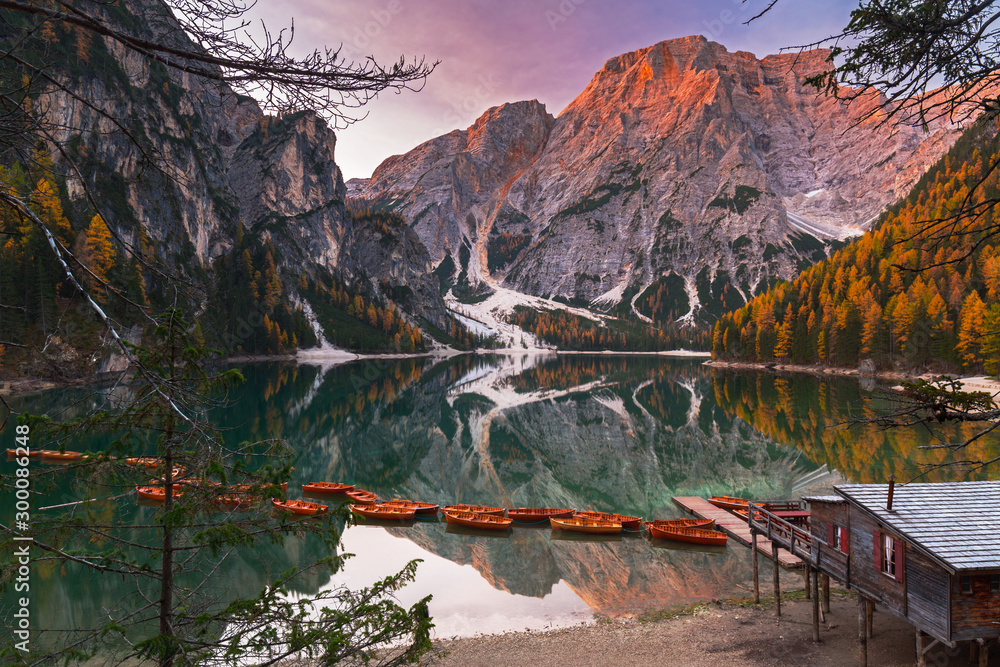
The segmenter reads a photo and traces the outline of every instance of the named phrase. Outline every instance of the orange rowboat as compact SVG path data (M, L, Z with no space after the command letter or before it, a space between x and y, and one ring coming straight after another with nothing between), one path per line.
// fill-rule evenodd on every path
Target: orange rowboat
M66 461L80 461L87 457L82 453L73 451L60 452L56 450L40 450L42 460L57 461L65 462Z
M299 515L308 515L308 516L325 513L328 509L328 506L311 502L296 500L281 501L276 499L272 499L272 503L275 509L290 512Z
M369 519L390 520L412 520L415 514L415 510L402 507L392 506L388 506L384 504L378 504L376 505L351 505L351 511L355 514Z
M36 459L42 457L42 450L32 449L28 449L26 455L22 450L22 454L19 455L17 449L6 449L8 458L20 458L25 455L31 459Z
M171 476L174 483L178 484L197 485L202 483L195 480L183 479L183 478L187 471L186 466L174 466L172 469ZM163 485L164 481L164 477L158 477L153 479L149 480L148 484L154 486ZM217 481L209 484L217 486Z
M318 494L344 494L355 490L355 485L351 484L324 482L313 482L301 485L303 492Z
M578 512L574 516L579 518L592 519L621 523L622 528L630 530L638 530L642 528L643 521L641 517L628 516L619 514L590 511Z
M392 499L392 500L381 503L382 506L406 509L412 509L418 515L437 515L440 508L437 504L428 503L398 499Z
M461 504L455 505L448 505L443 508L443 512L462 513L489 514L494 516L503 517L506 511L504 508L485 506Z
M220 495L214 498L215 504L227 507L236 508L248 506L253 502L251 499L245 496L233 495Z
M229 487L233 492L244 494L253 491L261 492L270 485L266 483L259 483L257 484L240 484ZM287 492L288 482L284 482L279 485L283 492Z
M371 492L364 490L359 489L346 492L346 494L352 504L365 505L376 505L379 501L378 496Z
M493 514L459 511L453 511L446 508L444 512L445 519L447 523L464 527L477 529L496 530L508 530L513 522L512 520L504 517Z
M709 530L694 528L671 528L665 529L652 525L649 530L652 537L656 538L702 545L722 546L726 545L728 537L725 533Z
M554 517L559 518L567 518L572 517L575 513L574 509L539 507L537 508L515 508L507 510L507 516L517 522L529 523L542 522Z
M550 518L551 527L555 530L560 530L593 534L619 534L623 531L621 522L602 519L582 518L578 516L563 519L557 518Z
M747 509L749 501L747 499L725 496L713 496L707 500L708 502L715 506L726 510Z
M661 530L665 529L688 528L699 528L705 530L712 530L715 526L715 519L675 519L673 520L660 520L648 522L645 525L647 530L654 526Z
M165 501L166 493L165 488L161 486L137 486L136 491L139 498L150 501L163 502ZM183 494L175 490L174 491L171 496L176 499L182 496Z
M157 457L129 457L125 459L125 464L132 466L138 466L152 468L162 465L161 459Z

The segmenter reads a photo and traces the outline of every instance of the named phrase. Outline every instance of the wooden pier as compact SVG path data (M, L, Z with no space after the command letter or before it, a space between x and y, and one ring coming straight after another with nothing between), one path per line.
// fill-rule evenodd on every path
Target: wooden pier
M673 502L689 513L704 519L715 519L717 527L734 539L747 547L751 547L753 541L748 523L729 512L713 505L703 498L688 496L672 497ZM778 549L777 555L780 565L789 569L798 569L803 567L803 560L783 549ZM758 535L756 542L758 551L768 557L772 557L773 551L771 541Z

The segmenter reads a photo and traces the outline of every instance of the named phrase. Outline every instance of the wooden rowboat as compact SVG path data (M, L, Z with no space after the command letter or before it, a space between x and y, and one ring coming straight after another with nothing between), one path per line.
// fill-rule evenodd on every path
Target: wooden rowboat
M369 519L390 520L413 520L416 510L403 507L395 506L388 506L384 504L378 504L376 505L351 505L351 511L355 514Z
M245 496L230 494L224 494L215 497L213 500L215 504L227 507L236 508L248 506L252 503L251 499Z
M507 516L517 522L530 523L543 522L553 517L560 518L568 518L574 516L576 510L572 509L543 507L529 508L522 508L507 509Z
M70 451L61 452L57 450L41 450L40 454L43 461L51 461L70 462L83 460L86 457L82 452Z
M486 506L460 504L448 505L443 508L443 512L462 513L488 514L500 517L504 517L506 510L502 508Z
M658 520L645 523L647 531L654 526L659 529L693 528L697 528L705 530L712 530L715 526L715 519L675 519L671 520Z
M218 486L218 482L210 482L206 483L191 479L183 479L187 472L186 466L178 466L172 467L171 478L175 484L196 485L202 485L206 484ZM153 486L163 485L166 477L162 476L149 480L148 485Z
M316 503L298 500L293 500L281 501L276 499L272 499L272 503L275 509L290 512L299 515L313 515L325 513L328 509L328 506Z
M165 487L159 486L137 486L136 490L138 497L146 500L158 502L164 502L166 497ZM172 499L180 498L183 494L175 489L172 494Z
M436 504L399 499L394 499L380 503L383 506L407 509L412 509L418 515L431 515L435 516L439 513L440 506Z
M749 501L747 499L725 496L713 496L707 500L708 502L717 507L728 510L747 509Z
M125 459L126 465L153 468L162 465L162 460L157 457L129 457Z
M42 450L32 449L28 449L26 456L30 459L37 459L42 457ZM18 450L14 448L6 449L8 458L23 458L24 454L18 455Z
M236 493L245 494L253 492L261 492L270 485L266 483L257 483L255 484L241 484L228 487L229 488ZM284 482L279 485L283 492L287 492L288 482Z
M728 537L725 533L709 530L694 528L660 528L654 525L649 528L652 537L669 540L697 544L718 546L726 544Z
M628 516L612 513L608 513L592 511L578 512L574 516L579 518L592 519L621 523L622 528L630 530L638 530L642 528L643 521L641 517Z
M444 513L445 519L447 523L468 528L492 530L508 530L513 522L512 520L495 514L481 513L477 512L455 511L445 508Z
M352 504L363 505L376 505L379 501L378 496L375 494L365 490L358 489L346 492L346 495Z
M346 494L347 492L355 490L355 485L351 484L327 482L312 482L302 485L303 492L318 494Z
M560 530L593 534L620 534L622 530L622 523L615 521L602 519L582 518L578 516L568 518L550 518L551 527L555 530Z

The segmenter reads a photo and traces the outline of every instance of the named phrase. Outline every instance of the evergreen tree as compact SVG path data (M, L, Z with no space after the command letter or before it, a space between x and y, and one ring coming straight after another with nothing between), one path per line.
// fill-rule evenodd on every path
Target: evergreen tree
M57 423L45 417L23 417L35 438L103 433L109 449L94 453L78 467L77 479L104 482L113 496L127 493L154 474L164 502L140 525L114 519L96 521L73 505L34 518L31 540L33 560L86 568L88 577L132 581L135 592L85 626L61 631L66 634L45 644L53 647L50 654L33 656L50 662L96 660L113 665L148 660L164 667L221 664L269 664L289 656L307 657L323 664L367 660L378 650L380 664L399 664L416 659L430 647L427 597L406 610L394 602L392 594L413 579L417 562L367 588L322 590L310 598L290 595L297 576L341 568L343 558L330 557L282 573L258 594L250 597L216 598L213 592L235 550L256 543L279 544L305 533L323 541L329 553L336 553L341 516L333 512L298 521L273 515L271 499L285 497L282 488L290 476L291 451L283 442L229 444L205 414L209 408L225 406L215 398L243 379L236 369L213 374L202 367L210 352L196 345L189 325L177 310L168 310L159 317L146 347L131 347L137 367L127 402L69 423ZM18 652L9 636L0 643L0 657L17 660ZM4 526L0 548L12 549L16 532ZM44 485L45 475L35 474L33 485ZM0 482L13 485L13 473Z

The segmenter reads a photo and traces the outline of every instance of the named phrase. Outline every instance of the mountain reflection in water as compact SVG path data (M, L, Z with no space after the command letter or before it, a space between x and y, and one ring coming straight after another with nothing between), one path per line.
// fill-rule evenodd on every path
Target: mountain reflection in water
M369 360L331 366L287 363L252 364L244 368L248 381L231 396L234 403L217 417L232 441L284 437L298 451L290 495L296 497L300 483L319 480L352 482L385 498L398 497L441 503L568 507L618 512L653 519L680 516L671 496L727 494L763 499L826 492L844 477L851 481L882 481L890 471L903 480L938 455L918 449L927 434L829 427L870 408L856 381L713 371L694 361L650 356L524 354ZM447 531L445 524L419 521L408 527L348 527L342 548L357 555L332 579L318 576L296 583L300 593L332 585L370 583L415 556L426 560L403 601L430 593L440 637L575 623L597 613L615 615L746 593L750 577L750 551L734 543L727 550L674 548L631 535L612 541L561 539L546 528L516 527L506 539ZM114 581L42 572L35 604L62 624L94 614L121 594ZM282 547L262 546L238 554L220 587L251 595L273 574L324 555L318 542L290 540ZM19 407L36 411L81 410L97 399L80 392L62 391L21 398ZM136 521L143 510L123 502L93 505L89 511ZM85 480L43 500L62 503L88 492Z

